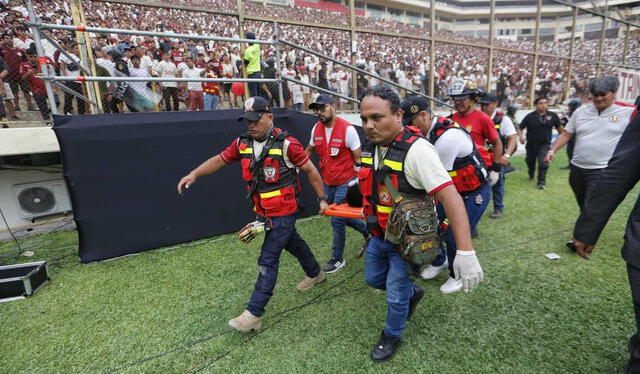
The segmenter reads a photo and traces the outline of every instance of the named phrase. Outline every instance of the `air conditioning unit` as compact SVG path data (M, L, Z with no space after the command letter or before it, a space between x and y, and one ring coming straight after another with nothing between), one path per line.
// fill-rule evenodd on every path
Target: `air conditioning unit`
M65 182L61 179L21 184L17 184L12 186L13 193L16 200L19 217L26 219L30 219L60 213L70 212L72 208Z

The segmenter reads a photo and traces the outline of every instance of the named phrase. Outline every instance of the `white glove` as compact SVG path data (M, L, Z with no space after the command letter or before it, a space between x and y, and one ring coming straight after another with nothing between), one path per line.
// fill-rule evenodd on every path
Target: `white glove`
M492 186L496 184L499 180L499 172L494 171L490 171L489 176L490 185Z
M483 272L474 250L468 251L457 250L453 264L453 268L456 280L462 279L463 288L466 293L476 288L483 279Z

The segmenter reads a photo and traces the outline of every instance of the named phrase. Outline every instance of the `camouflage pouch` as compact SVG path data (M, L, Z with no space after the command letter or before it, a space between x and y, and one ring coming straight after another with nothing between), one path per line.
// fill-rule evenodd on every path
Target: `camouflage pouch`
M384 181L394 200L394 207L389 217L385 233L385 239L395 244L398 252L409 266L412 272L416 276L434 260L439 256L439 225L434 198L428 195L422 196L412 196L399 193L387 177Z

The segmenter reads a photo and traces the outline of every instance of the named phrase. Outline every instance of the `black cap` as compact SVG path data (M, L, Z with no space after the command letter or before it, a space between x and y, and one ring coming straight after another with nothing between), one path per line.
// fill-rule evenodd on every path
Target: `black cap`
M483 96L479 102L482 104L486 104L497 103L498 101L498 99L496 95L489 93L487 93L484 97Z
M309 105L309 109L313 110L317 109L322 106L329 104L335 104L335 101L331 95L325 94L320 94L317 98L315 102Z
M256 38L254 33L252 32L248 32L245 34L245 38L247 39L250 39L255 40Z
M411 125L411 121L422 111L430 112L429 103L427 99L421 96L414 95L407 98L402 101L401 107L404 112L402 122L405 127Z
M242 115L238 119L238 121L245 119L252 122L257 121L262 113L270 113L269 103L263 98L259 96L254 96L246 100L244 104L244 111Z
M568 106L575 109L576 108L580 107L582 104L581 100L577 98L572 98L568 100L567 105Z

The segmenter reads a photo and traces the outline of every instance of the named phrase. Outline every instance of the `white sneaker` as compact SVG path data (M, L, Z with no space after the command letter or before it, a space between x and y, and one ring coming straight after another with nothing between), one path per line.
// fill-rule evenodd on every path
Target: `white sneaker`
M430 265L421 272L421 277L426 280L432 279L436 277L444 270L448 268L448 261L445 261L443 265L437 266Z
M449 277L447 281L440 287L440 291L445 294L448 294L458 292L462 290L463 286L462 280L455 280L455 278L453 278Z

